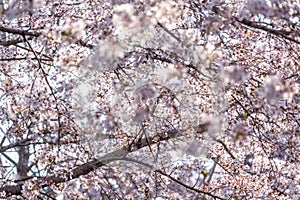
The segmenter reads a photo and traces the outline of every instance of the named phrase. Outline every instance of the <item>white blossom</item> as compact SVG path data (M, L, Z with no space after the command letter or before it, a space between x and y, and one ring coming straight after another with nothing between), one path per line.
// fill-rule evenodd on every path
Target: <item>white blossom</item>
M113 16L112 20L116 30L116 34L119 35L125 34L134 35L134 30L141 26L140 16L136 15L134 15L135 11L134 6L130 4L122 4L115 7Z
M159 80L164 82L168 81L172 79L178 78L180 75L179 71L173 66L169 66L169 67L161 69L160 68L157 72L158 78Z
M83 21L81 20L79 20L75 21L69 18L68 18L65 23L65 24L62 28L62 33L65 35L69 36L69 35L75 38L80 38L83 34L84 28L85 30L85 25Z

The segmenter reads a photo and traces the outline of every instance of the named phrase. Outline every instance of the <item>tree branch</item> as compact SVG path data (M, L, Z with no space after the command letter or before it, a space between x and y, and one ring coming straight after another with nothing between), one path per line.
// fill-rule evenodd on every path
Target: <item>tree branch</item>
M18 35L27 36L39 37L42 33L40 32L34 32L23 30L22 30L11 28L0 26L0 32L4 32Z
M161 136L160 137L156 136L139 140L137 143L131 145L129 149L128 147L122 149L116 150L98 159L94 159L86 163L81 165L74 168L69 172L63 175L59 176L55 175L47 177L37 177L37 181L41 183L41 188L46 187L55 184L63 183L89 173L109 163L126 157L129 153L134 152L147 146L157 144L157 143L171 139L177 138L181 136L180 131L172 130ZM23 182L16 185L11 185L0 188L0 193L5 191L7 196L16 195L21 195L22 188ZM33 176L28 179L34 178Z
M160 170L155 170L155 172L162 174L162 175L167 177L173 181L179 184L180 185L184 186L184 187L194 191L198 193L199 193L210 196L216 199L225 200L227 199L211 194L212 193L208 192L201 190L195 188L185 184L173 177Z
M250 21L246 19L239 20L237 17L234 19L240 23L249 27L262 30L274 35L279 36L290 41L294 42L298 44L300 44L300 41L299 41L288 36L287 37L287 32L283 30L277 30L271 29L265 26L260 25L259 23Z
M2 153L9 149L14 148L19 146L23 146L28 145L31 143L29 142L33 140L27 138L22 140L21 140L14 143L12 143L8 145L4 146L0 146L0 153Z
M288 36L291 32L283 30L284 29L278 30L272 29L262 25L257 22L251 21L244 18L241 20L237 17L233 17L234 20L246 26L261 30L265 31L273 35L279 36L290 41L294 42L298 44L300 44L300 41L297 40L293 38ZM226 16L225 12L218 7L214 6L212 10L215 13L221 16Z

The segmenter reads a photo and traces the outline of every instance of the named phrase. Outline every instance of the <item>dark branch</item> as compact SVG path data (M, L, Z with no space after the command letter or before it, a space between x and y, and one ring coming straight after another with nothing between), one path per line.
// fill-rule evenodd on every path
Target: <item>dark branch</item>
M7 46L16 45L16 44L24 42L24 39L22 38L18 38L13 40L7 41L0 41L0 45L3 46ZM32 40L34 38L32 37L28 37L28 40Z
M4 32L18 35L27 36L31 36L38 37L43 33L38 32L34 32L23 30L16 29L4 27L2 26L0 26L0 32Z
M6 146L0 146L0 153L2 153L8 150L8 149L15 148L15 147L29 145L29 144L31 140L31 139L26 138L26 139L21 140L14 143L12 143Z
M284 29L277 30L269 28L266 26L261 25L259 22L255 22L245 19L245 18L241 20L237 17L233 17L234 19L235 20L243 25L256 29L262 30L267 32L273 35L278 36L290 41L294 42L298 44L300 44L300 41L288 36L291 32L283 30ZM224 10L223 10L218 7L214 6L212 10L215 14L225 17L226 17Z
M55 175L47 177L37 177L37 181L41 183L41 187L46 187L55 184L63 183L89 173L109 163L126 157L130 152L134 152L147 146L157 144L160 142L175 138L182 136L179 131L174 130L168 132L164 135L159 137L159 140L156 136L145 139L140 140L138 143L131 145L131 148L126 147L126 148L112 152L98 159L94 159L86 163L81 165L74 168L69 172L60 176ZM0 188L0 192L6 192L7 196L16 195L21 195L22 187L24 183L20 183L16 185L6 186ZM30 177L30 179L34 177Z
M258 24L260 23L250 21L246 19L239 20L238 18L235 18L238 22L249 27L251 27L257 29L262 30L274 35L279 36L290 41L294 42L298 44L300 44L300 41L297 40L293 38L289 37L287 32L283 30L277 30L269 28L265 26Z
M179 184L180 185L181 185L188 189L195 191L195 192L210 196L216 199L225 200L227 199L211 194L212 193L208 192L201 190L195 188L185 184L173 177L160 170L155 170L155 172L162 174L162 175L167 177L173 181Z

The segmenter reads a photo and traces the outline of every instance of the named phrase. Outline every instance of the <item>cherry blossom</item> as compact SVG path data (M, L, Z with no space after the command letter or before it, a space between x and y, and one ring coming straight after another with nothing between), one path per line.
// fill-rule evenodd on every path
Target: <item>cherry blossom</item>
M300 2L296 0L250 0L156 1L122 0L100 1L48 1L2 0L0 4L0 145L0 197L7 199L235 199L300 199L299 155L300 147L299 95L300 75L299 53L300 49L299 8Z

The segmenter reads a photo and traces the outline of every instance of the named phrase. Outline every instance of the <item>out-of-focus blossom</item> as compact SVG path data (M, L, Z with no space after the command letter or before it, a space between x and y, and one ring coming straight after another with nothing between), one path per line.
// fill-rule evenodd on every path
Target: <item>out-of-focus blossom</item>
M118 58L123 58L124 56L125 47L119 42L111 40L106 40L99 44L94 53L90 58L88 62L92 65L93 69L99 71L104 71L110 69L115 69L117 66L115 62L116 62Z
M293 98L294 94L295 94L299 91L299 87L294 83L287 81L282 80L279 73L275 75L271 75L267 77L266 78L262 89L260 92L261 95L268 100L272 104L276 103L280 100L286 100L287 102L291 102Z
M149 83L144 85L143 85L135 90L135 102L139 103L143 101L145 102L149 99L151 99L155 97L156 97L157 93L157 92L154 86L152 86L154 85Z
M62 34L68 36L75 37L73 38L79 39L83 34L84 28L85 30L85 25L83 21L81 20L79 20L75 21L69 18L66 21L65 25L62 28Z
M154 24L160 23L166 27L168 29L172 29L176 28L177 23L177 19L180 17L183 6L182 2L178 2L167 0L168 1L163 1L155 4L155 6L151 7L146 14L150 19L151 23Z
M137 27L141 27L141 17L137 15L133 5L131 4L122 4L115 7L113 16L112 20L115 27L116 33L122 35L122 34L126 34L130 33L127 31L134 31L132 30L139 28ZM134 34L134 32L131 33Z
M173 66L169 66L169 67L161 69L157 71L158 77L158 79L164 82L168 81L175 78L179 77L180 75L179 71Z
M277 102L280 98L282 94L281 93L281 89L282 91L283 87L281 83L281 79L278 73L277 75L273 75L269 76L265 79L264 85L262 89L262 93L261 93L269 102L273 103Z
M224 69L223 74L222 76L224 80L225 83L239 83L247 80L249 77L248 73L243 68L238 66L234 66L225 71Z
M246 6L239 11L239 15L244 18L249 18L254 15L257 14L262 14L267 16L271 15L272 8L270 6L267 1L263 0L250 0L244 5Z
M193 63L196 65L198 65L202 63L207 64L209 64L212 53L215 47L210 43L209 43L204 46L205 47L201 46L196 46L193 52Z

